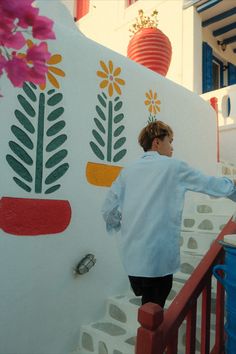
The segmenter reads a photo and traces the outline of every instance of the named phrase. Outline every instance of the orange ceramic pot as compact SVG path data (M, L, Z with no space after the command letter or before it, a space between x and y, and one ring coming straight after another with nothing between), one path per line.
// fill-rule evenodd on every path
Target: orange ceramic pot
M128 47L127 52L127 56L131 59L144 66L164 76L167 74L170 64L172 53L172 49L170 41L166 35L160 30L156 28L143 28L134 35L130 41Z

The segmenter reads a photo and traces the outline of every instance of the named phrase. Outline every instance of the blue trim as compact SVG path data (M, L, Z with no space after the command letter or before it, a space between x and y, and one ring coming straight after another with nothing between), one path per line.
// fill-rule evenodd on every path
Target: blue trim
M224 77L223 70L223 66L224 66L223 62L216 57L214 56L212 56L212 60L216 62L220 65L220 86L221 88L224 86L224 82L223 75Z
M236 28L236 22L234 22L230 24L225 26L213 31L213 36L215 36L215 37L223 34Z
M208 0L208 1L201 5L197 7L197 12L200 13L207 10L212 7L216 5L223 0Z
M236 36L232 36L232 37L227 38L223 40L223 43L228 44L235 42L236 42Z
M210 91L212 91L213 87L213 79L212 60L213 56L212 54L213 52L211 47L205 42L203 42L202 53L202 89L203 93Z
M236 66L229 62L228 65L228 84L229 86L235 84L236 84Z
M231 16L235 14L236 14L236 7L235 7L231 9L219 14L220 15L217 15L202 22L202 27L205 27L209 25L214 23Z

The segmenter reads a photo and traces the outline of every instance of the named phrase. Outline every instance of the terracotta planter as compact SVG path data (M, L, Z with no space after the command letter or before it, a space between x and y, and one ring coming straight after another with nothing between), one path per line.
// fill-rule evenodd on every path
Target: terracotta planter
M65 230L69 224L71 219L71 208L69 202L65 200L54 200L34 199L3 197L0 201L0 227L4 232L15 235L33 236L37 235L54 234L59 233Z
M169 67L171 59L172 53L172 49L171 44L167 36L163 32L156 28L143 28L133 36L129 43L127 51L127 55L129 58L142 65L164 76L167 74Z
M93 185L106 187L110 187L113 182L117 177L121 171L122 167L118 166L109 165L97 163L88 162L87 164L86 171L86 177L88 182Z

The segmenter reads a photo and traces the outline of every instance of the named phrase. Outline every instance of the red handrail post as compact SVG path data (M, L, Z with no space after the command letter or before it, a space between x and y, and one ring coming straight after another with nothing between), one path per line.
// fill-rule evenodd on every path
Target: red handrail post
M211 275L202 293L202 308L201 317L202 315L201 322L201 354L209 354L210 346L210 327L211 307Z
M197 301L195 301L192 306L190 310L187 315L186 332L186 354L195 354L196 340L196 319L197 305Z
M137 334L136 347L135 354L161 354L162 344L162 335L161 331L158 331L158 327L160 326L163 321L164 316L163 309L159 305L152 303L147 303L139 308L138 315L138 320L141 325L138 330Z
M220 155L219 138L219 127L218 110L218 99L216 97L212 97L211 99L210 97L210 103L213 108L216 112L217 126L217 162L220 162Z

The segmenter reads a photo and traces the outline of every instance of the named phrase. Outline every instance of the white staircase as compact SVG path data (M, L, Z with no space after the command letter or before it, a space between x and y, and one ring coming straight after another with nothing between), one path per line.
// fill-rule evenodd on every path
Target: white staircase
M165 306L168 307L173 299L184 284L209 248L212 242L218 235L228 220L235 210L235 204L228 199L223 198L217 199L202 195L199 195L199 199L195 206L193 212L189 214L183 213L181 237L181 267L179 272L175 274L174 279L173 287ZM104 318L99 321L82 326L81 330L79 348L72 354L134 354L135 338L139 325L137 321L137 311L141 303L140 298L136 297L131 292L125 295L114 296L107 299L106 312ZM236 173L236 168L231 165L229 166L224 163L219 166L219 174L226 174L232 178ZM179 354L185 353L185 321L179 331ZM197 321L196 350L200 352L200 313L201 299L199 299ZM213 293L211 323L211 331L214 335L214 322L215 306L214 297L216 285L216 281L213 280Z

